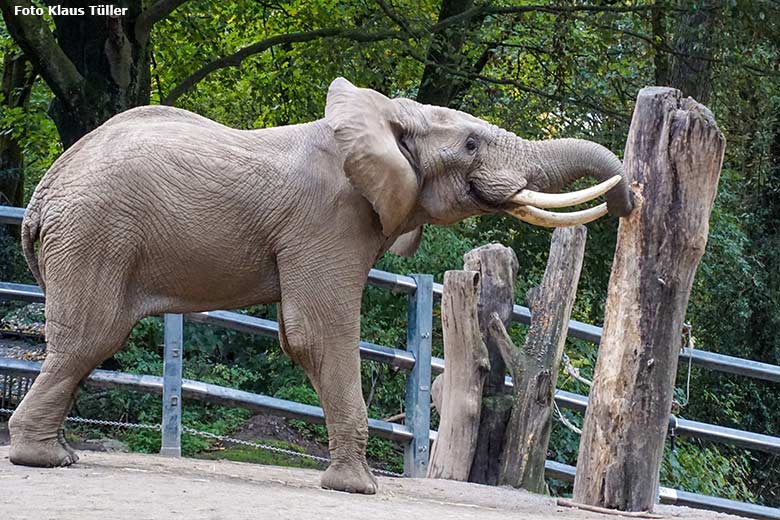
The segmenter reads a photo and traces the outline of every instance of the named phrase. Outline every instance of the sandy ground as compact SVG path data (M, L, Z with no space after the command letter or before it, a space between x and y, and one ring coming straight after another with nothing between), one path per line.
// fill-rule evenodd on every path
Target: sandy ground
M154 518L221 519L286 519L393 520L410 519L494 520L512 518L535 520L539 519L606 520L619 518L560 507L552 499L512 489L438 480L380 478L380 492L375 496L359 496L319 489L319 471L263 466L225 461L208 461L192 459L171 459L148 455L89 452L81 452L81 462L69 468L39 469L10 465L7 447L0 447L0 517L8 520L35 519L128 519L137 520ZM730 519L736 517L685 508L658 505L657 512L669 518L692 520Z

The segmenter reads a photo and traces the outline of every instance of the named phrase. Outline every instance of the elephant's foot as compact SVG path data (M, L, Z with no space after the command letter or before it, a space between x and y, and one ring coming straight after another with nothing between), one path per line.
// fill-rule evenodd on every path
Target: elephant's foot
M333 462L326 470L321 479L321 486L326 489L341 491L352 493L375 494L378 488L378 483L376 479L365 462L360 463L358 462L347 463Z
M74 463L78 460L78 456L71 450L61 443L58 438L40 441L33 441L25 440L12 436L9 457L10 462L17 465L21 465L37 467L59 467L68 466Z

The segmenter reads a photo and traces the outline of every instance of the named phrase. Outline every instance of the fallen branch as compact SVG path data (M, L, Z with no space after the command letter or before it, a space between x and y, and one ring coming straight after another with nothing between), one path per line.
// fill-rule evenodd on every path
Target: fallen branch
M658 519L664 518L664 516L642 511L636 512L628 512L584 504L565 499L557 499L557 505L561 506L579 509L587 511L610 515L635 518Z

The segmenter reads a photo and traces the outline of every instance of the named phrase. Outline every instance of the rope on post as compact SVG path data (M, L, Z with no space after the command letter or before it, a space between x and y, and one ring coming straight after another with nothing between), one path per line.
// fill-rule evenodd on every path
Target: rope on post
M684 322L682 330L682 339L680 351L682 353L686 348L690 351L695 350L695 341L692 332L692 324L689 322ZM693 356L689 354L686 380L685 399L682 403L676 400L672 403L678 408L681 409L688 405L690 398L690 387L692 364L692 360Z
M555 416L558 421L566 427L578 435L581 435L582 432L580 428L573 424L561 411L557 404L557 402L553 401Z
M579 368L573 366L570 359L565 352L562 355L562 360L564 364L564 368L567 374L572 377L576 380L584 384L589 387L592 387L592 382L581 375Z

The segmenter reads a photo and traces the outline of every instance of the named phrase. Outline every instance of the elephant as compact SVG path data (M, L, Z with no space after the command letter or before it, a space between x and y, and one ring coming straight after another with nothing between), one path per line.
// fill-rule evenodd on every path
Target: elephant
M251 305L278 303L279 338L283 352L302 366L320 398L325 414L331 462L319 482L326 489L375 494L378 484L366 463L367 417L360 381L359 328L361 296L370 268L387 250L411 256L420 242L423 224L447 225L474 215L506 212L538 225L557 226L587 222L608 213L618 217L628 215L634 206L619 158L598 143L573 139L529 141L463 112L387 96L337 77L328 88L324 118L303 124L255 130L235 130L190 112L167 106L143 106L118 114L78 141L58 158L35 189L22 224L22 246L26 261L45 294L47 354L39 376L9 421L11 463L44 467L67 466L79 458L63 439L62 426L81 380L103 361L121 349L136 321L149 315L239 308ZM572 193L557 193L566 183L583 176L595 177L599 185ZM607 203L570 214L547 210L582 203L604 194Z

